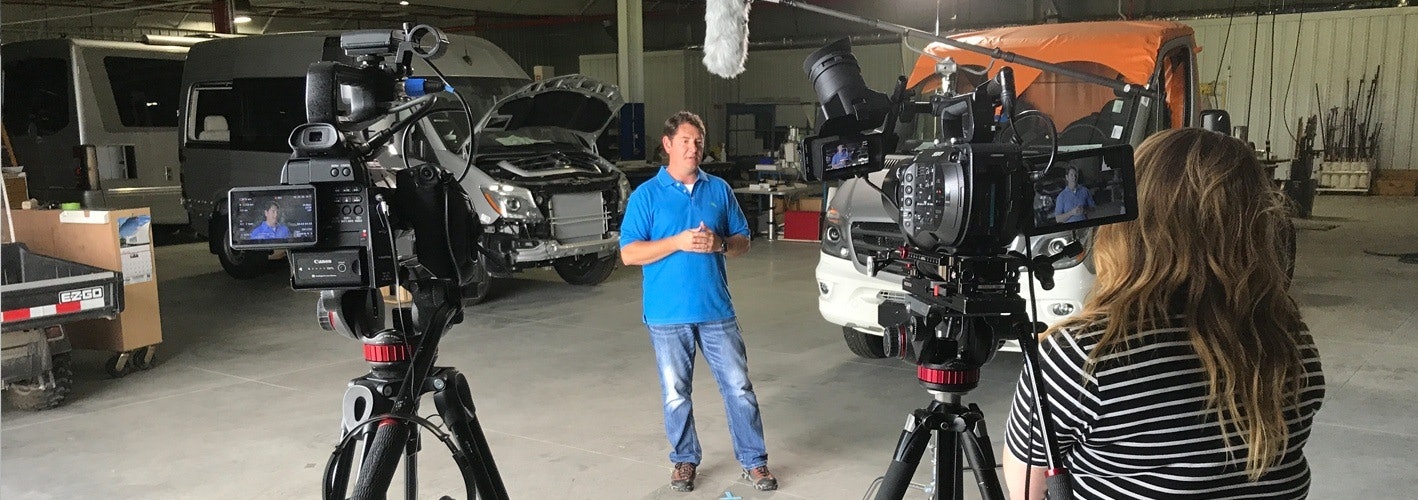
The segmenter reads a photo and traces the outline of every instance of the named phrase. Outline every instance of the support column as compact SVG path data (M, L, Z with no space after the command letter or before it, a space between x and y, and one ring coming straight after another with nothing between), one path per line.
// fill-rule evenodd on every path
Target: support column
M617 0L617 35L618 45L617 60L618 82L625 104L620 111L620 156L622 160L644 160L647 151L653 151L654 144L645 132L644 99L643 0Z
M214 29L215 33L230 34L235 34L234 17L234 0L213 0L211 4L212 17L214 25Z
M618 50L617 54L618 74L618 83L626 102L643 102L644 97L643 52L643 0L617 0L617 12Z

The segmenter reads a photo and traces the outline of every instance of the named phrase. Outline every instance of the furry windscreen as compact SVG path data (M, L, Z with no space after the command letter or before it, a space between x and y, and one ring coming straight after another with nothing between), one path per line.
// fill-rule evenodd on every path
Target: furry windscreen
M748 29L748 20L751 0L708 0L705 13L706 33L703 63L710 72L726 79L735 77L743 72L746 58L749 38Z

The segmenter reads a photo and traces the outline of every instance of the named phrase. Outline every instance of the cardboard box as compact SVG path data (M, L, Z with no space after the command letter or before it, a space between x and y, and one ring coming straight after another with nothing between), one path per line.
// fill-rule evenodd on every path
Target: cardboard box
M10 209L16 209L20 208L22 203L29 198L27 190L27 177L23 174L14 175L10 174L4 174L4 187L6 200Z
M66 332L75 348L121 352L161 343L162 333L157 282L151 232L151 216L147 208L121 210L102 211L19 210L13 211L16 239L27 244L30 250L40 254L82 263L124 273L124 310L117 319L110 320L87 320L65 324Z
M787 240L810 241L819 241L821 231L820 222L821 212L813 211L789 211L784 216L784 222L783 239Z
M796 211L813 212L822 212L824 203L823 197L803 197L795 200L790 210Z
M1373 188L1373 194L1381 196L1413 196L1418 195L1418 180L1404 179L1380 179L1375 182Z

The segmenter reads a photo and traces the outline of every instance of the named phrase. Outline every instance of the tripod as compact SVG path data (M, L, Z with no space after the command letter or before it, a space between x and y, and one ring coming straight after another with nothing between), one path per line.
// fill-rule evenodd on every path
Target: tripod
M1069 490L1066 472L1057 465L1057 447L1047 406L1042 398L1036 359L1036 326L1025 313L1023 299L1018 296L1015 283L1020 265L1030 266L1048 288L1052 288L1052 263L1059 255L1034 261L1007 256L973 256L944 258L918 257L902 284L908 295L905 303L882 303L878 316L882 325L897 325L884 338L886 350L917 364L917 379L935 398L927 407L913 411L899 439L876 500L902 500L931 437L935 436L933 500L963 500L963 467L967 462L973 471L982 499L1004 499L982 410L976 404L962 405L963 396L978 386L981 366L993 356L1006 334L1016 335L1024 355L1025 369L1033 372L1035 407L1042 420L1050 469L1050 495L1064 495ZM949 279L935 279L921 274L922 264L931 264Z
M988 500L1005 498L995 470L997 466L983 413L976 404L962 405L963 396L979 384L979 368L960 365L957 358L943 364L927 362L922 362L917 368L917 378L935 398L925 407L912 412L899 439L876 500L903 499L931 437L935 438L932 498L938 500L958 500L963 498L964 483L963 473L966 462L974 473L981 497ZM965 327L968 321L951 322Z
M396 308L395 328L373 331L371 325L382 325L382 298L377 290L325 291L318 309L323 327L362 339L370 373L352 380L343 399L341 441L327 464L323 493L324 499L343 498L351 476L356 440L364 444L352 499L383 499L403 456L406 499L417 497L417 456L422 444L420 429L429 431L449 449L463 477L467 498L504 499L508 497L479 422L466 378L454 368L434 366L438 342L450 326L462 320L461 291L456 284L430 279L414 281L414 306ZM431 392L446 432L417 415L420 398Z

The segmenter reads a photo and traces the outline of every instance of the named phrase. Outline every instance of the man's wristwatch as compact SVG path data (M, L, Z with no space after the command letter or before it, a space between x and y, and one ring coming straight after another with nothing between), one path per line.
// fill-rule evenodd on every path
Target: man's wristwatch
M720 237L720 244L717 250L718 253L727 253L728 249L728 244L726 239Z

